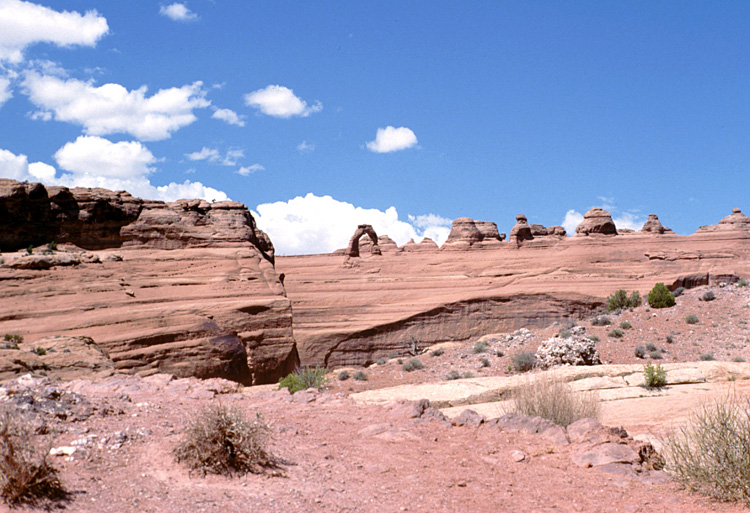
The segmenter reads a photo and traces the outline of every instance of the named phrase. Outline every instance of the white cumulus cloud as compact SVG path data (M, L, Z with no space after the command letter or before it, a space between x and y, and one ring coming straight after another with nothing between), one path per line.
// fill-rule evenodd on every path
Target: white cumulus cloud
M127 133L141 140L153 141L169 138L173 132L192 123L197 119L193 111L210 105L200 82L178 87L160 90L150 97L146 96L146 86L130 91L121 85L110 83L97 87L91 82L60 78L31 71L26 74L23 84L25 91L32 103L41 109L42 117L44 113L53 113L56 120L78 124L84 127L85 134L94 135L104 135L116 133Z
M317 101L314 105L309 105L303 100L295 95L292 89L278 85L269 85L265 88L254 91L245 95L245 104L257 109L264 114L275 117L282 118L289 118L293 116L307 117L312 113L321 111L323 107L321 102Z
M137 142L127 143L115 143L96 137L81 136L73 143L68 143L55 154L61 168L71 171L58 176L55 167L41 162L29 163L26 155L16 155L7 150L0 149L0 177L24 181L38 181L48 185L60 185L70 187L98 187L114 190L125 190L138 197L166 201L181 199L201 198L210 201L221 201L229 198L225 193L197 182L171 183L157 187L150 183L148 176L153 170L148 164L157 161L150 151ZM93 155L97 151L102 151L102 155Z
M161 14L175 21L180 21L184 22L197 20L198 18L197 14L193 13L184 3L178 3L176 2L169 5L163 6L160 7L160 14Z
M11 83L9 79L4 77L0 77L0 107L11 98L12 98Z
M336 200L330 196L317 196L309 192L305 197L297 197L286 202L269 203L258 205L254 214L259 227L269 234L278 253L283 255L325 253L346 247L349 239L356 229L358 224L371 224L379 235L388 235L401 246L410 239L419 240L429 232L435 236L437 244L442 244L446 238L440 239L424 216L412 217L421 221L421 227L399 219L396 207L390 207L384 211L357 207L349 203Z
M78 46L95 46L99 39L105 35L109 29L106 19L98 14L94 9L83 14L67 11L59 12L47 7L20 0L0 0L0 62L19 63L23 61L23 52L27 47L37 43L50 43L61 47Z
M188 159L194 161L207 160L210 162L218 162L220 159L220 153L217 149L205 147L203 147L200 151L189 153L185 155Z
M571 209L566 212L564 219L561 224L566 231L566 232L570 237L576 233L576 228L583 220L583 214L573 209Z
M245 125L244 116L239 115L231 109L223 109L217 108L212 115L212 118L221 120L231 125L242 127L246 126Z
M366 146L370 151L378 153L387 153L407 149L414 146L418 143L417 137L411 129L404 127L396 128L392 126L378 129L374 140L366 143Z
M186 154L185 155L190 161L206 161L227 166L236 166L241 158L244 158L244 150L237 148L230 149L222 156L220 150L213 148L204 147L199 151Z
M241 167L237 170L237 174L239 174L242 176L248 176L256 172L265 170L265 167L257 163L246 167Z

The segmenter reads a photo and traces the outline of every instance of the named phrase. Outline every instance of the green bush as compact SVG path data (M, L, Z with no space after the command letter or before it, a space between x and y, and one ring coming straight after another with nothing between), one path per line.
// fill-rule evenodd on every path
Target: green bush
M29 255L33 254L33 249L34 249L33 245L29 245L26 249L27 254L29 254Z
M647 299L649 306L656 309L670 307L675 305L675 297L662 282L656 284L649 293Z
M702 301L707 302L712 301L716 299L716 297L713 291L706 291L699 299Z
M686 316L685 320L687 324L691 324L692 325L697 324L700 322L698 317L694 314L689 314L691 315Z
M715 359L714 355L711 353L704 353L706 354L701 354L699 358L700 358L701 361L714 361Z
M327 368L317 366L303 369L298 369L281 379L279 383L279 389L284 388L288 388L291 394L310 388L322 388L326 382Z
M659 348L649 352L649 357L652 359L658 360L663 358L662 352Z
M486 368L491 366L490 360L486 358L482 358L480 359L481 367Z
M4 336L4 341L9 342L15 344L19 344L23 342L24 341L24 337L23 336L18 334L6 333Z
M353 375L353 379L356 381L368 381L368 377L366 373L362 371L358 371Z
M587 338L592 341L592 342L597 343L601 340L600 339L597 335L589 335Z
M63 501L69 498L69 494L63 486L59 478L58 470L47 461L48 450L38 450L28 419L18 412L4 407L0 413L0 497L10 508L26 505L34 507L43 507L48 510L52 502Z
M531 378L511 392L511 412L530 417L540 416L564 427L582 418L598 418L600 414L600 404L596 392L574 392L567 383L547 373L543 373Z
M731 395L726 398L705 404L689 418L687 424L681 427L664 440L662 453L666 461L666 471L672 475L675 480L690 490L722 500L743 502L750 507L750 398Z
M56 251L57 249L57 243L54 241L52 241L47 244L47 246L48 250L52 252Z
M34 350L35 353L39 356L43 356L47 354L47 350L43 347L36 347Z
M643 374L644 372L644 383L647 388L661 388L667 384L666 377L666 372L658 363L655 367L649 362L644 367Z
M611 324L611 320L609 317L605 316L596 316L598 317L594 317L591 321L592 326L606 326Z
M379 365L384 365L388 363L388 361L386 358L380 357L382 358L377 358L379 359L375 362Z
M646 349L642 346L637 346L634 351L634 353L636 357L641 359L645 358L646 354Z
M521 351L514 354L511 358L512 367L515 371L520 372L526 372L531 370L537 365L536 357L535 353L528 351Z
M473 348L473 353L476 354L482 353L486 352L488 348L488 344L486 342L482 341L477 341Z
M350 374L348 371L344 370L345 371L340 372L337 377L339 381L344 381L350 378Z
M740 356L736 356L732 358L733 363L734 362L741 363L746 361L744 357Z
M671 335L667 335L665 338L666 343L671 344L674 342L673 336Z
M624 337L624 333L622 330L618 329L612 329L608 334L609 337L614 338L622 338Z
M680 297L684 292L684 287L678 287L671 293L673 294L675 298Z
M632 328L632 324L628 321L622 321L619 326L620 326L620 328L625 330L630 329Z
M430 356L433 357L438 357L443 355L445 351L441 347L430 352Z
M740 287L745 287L748 285L748 281L744 279L740 279L737 283L737 286Z
M419 359L414 358L403 364L402 370L406 372L411 372L415 370L420 370L424 368L424 366Z
M638 291L633 291L629 298L627 292L622 289L618 289L612 296L608 296L608 311L612 311L630 308L634 308L640 306L642 303L642 299Z
M279 460L271 454L267 447L271 431L258 412L253 422L247 419L243 410L237 406L227 407L215 402L198 411L188 425L184 439L173 451L176 461L186 463L190 468L204 475L208 473L230 476L234 474L261 473L266 469L278 467Z
M459 372L455 370L451 370L446 376L446 380L457 380L461 378L461 376Z
M571 331L567 329L561 329L560 331L559 329L558 335L560 338L567 339L571 337L572 335Z

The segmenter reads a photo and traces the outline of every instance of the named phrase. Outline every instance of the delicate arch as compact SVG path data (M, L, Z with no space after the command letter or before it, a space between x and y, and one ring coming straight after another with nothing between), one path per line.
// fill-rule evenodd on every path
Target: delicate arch
M347 255L351 257L360 257L359 244L359 239L364 235L369 236L373 243L371 250L372 254L378 255L382 254L378 242L378 237L372 226L368 224L360 224L349 242L347 250Z

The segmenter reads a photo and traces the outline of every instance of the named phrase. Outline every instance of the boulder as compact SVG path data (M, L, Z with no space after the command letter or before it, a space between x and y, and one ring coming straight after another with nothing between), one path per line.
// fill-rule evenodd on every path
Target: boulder
M574 327L569 330L564 337L559 334L542 342L537 350L536 355L537 360L541 368L548 368L560 365L598 365L602 363L596 348L595 342L585 336L585 329L582 327Z
M640 232L656 234L660 235L663 234L674 234L673 230L663 226L659 220L657 214L649 214L648 218L641 229Z
M576 227L576 235L604 234L602 235L617 235L617 230L609 212L603 209L597 207L591 209L585 213L583 221Z

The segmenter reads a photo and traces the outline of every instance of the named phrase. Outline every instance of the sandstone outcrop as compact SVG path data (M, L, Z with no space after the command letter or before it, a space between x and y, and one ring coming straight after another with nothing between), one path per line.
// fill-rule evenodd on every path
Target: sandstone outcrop
M529 224L526 216L520 213L516 217L516 223L511 230L509 242L516 247L525 241L529 241L541 237L554 236L565 237L566 233L565 229L561 226L554 226L546 227L540 224Z
M641 229L640 232L652 233L661 235L662 234L674 234L673 230L663 226L659 220L657 214L649 214L648 218Z
M291 305L275 268L273 247L268 236L256 228L253 217L244 205L231 201L208 203L202 200L182 200L170 203L141 200L123 191L54 187L0 180L0 244L3 250L50 242L69 243L91 250L86 252L67 250L44 255L6 254L0 267L0 333L19 333L31 344L49 335L90 336L109 354L117 370L144 375L165 371L179 376L222 377L246 384L275 382L299 363L292 331Z
M360 239L363 235L367 235L371 241L370 252L374 255L378 255L382 254L378 243L378 237L372 226L368 224L359 224L350 240L345 254L350 257L360 257Z
M602 235L617 235L617 230L609 212L596 206L585 213L583 221L576 227L576 235L604 234Z
M272 263L274 258L274 249L268 236L257 227L251 214L243 204L232 201L209 203L204 200L181 200L170 203L138 199L123 191L112 191L98 188L90 189L84 188L46 187L38 183L24 183L0 178L0 251L11 251L52 242L61 243L69 242L81 248L93 250L123 247L148 247L160 249L171 249L193 247L230 247L251 243Z
M500 246L502 239L494 222L476 221L467 217L464 217L454 220L448 237L441 249L446 250L465 250L471 248L490 248Z
M407 252L436 252L439 250L439 246L430 238L424 237L420 243L416 243L413 239L410 239L405 245L401 247L402 251Z
M377 239L377 245L382 253L391 253L398 252L399 250L397 243L387 235L380 235ZM373 244L371 239L369 237L360 239L360 252L368 253L372 253Z
M698 233L706 232L737 230L744 231L750 231L750 218L746 215L738 208L733 208L732 213L719 221L717 225L706 225L699 228Z

